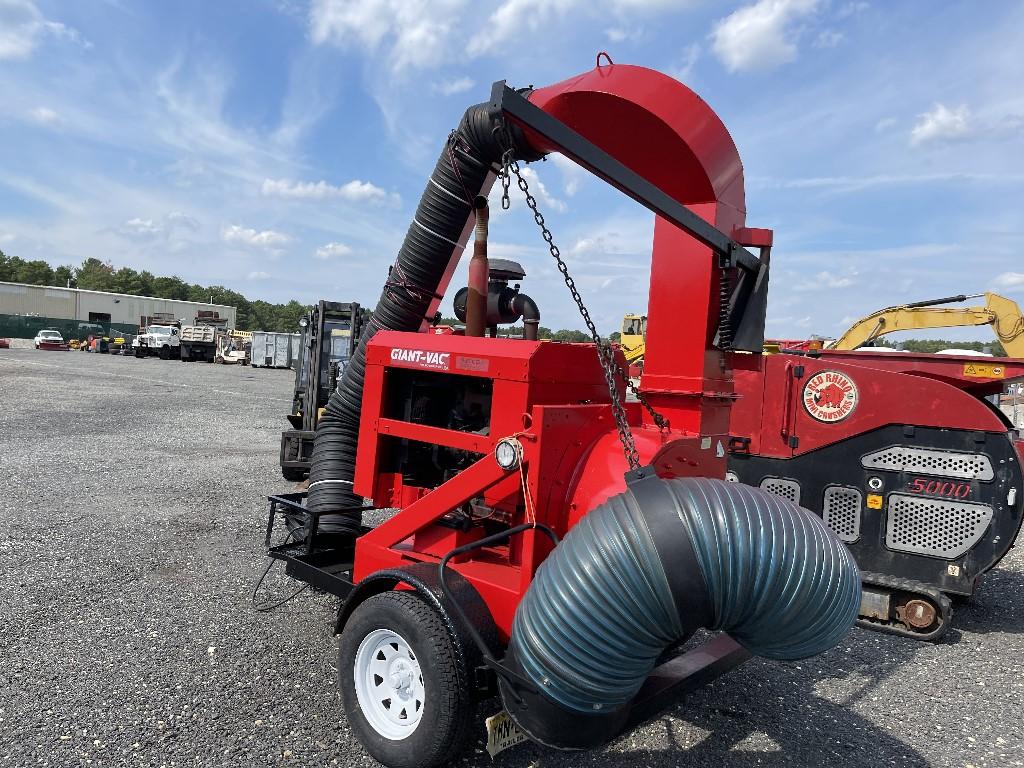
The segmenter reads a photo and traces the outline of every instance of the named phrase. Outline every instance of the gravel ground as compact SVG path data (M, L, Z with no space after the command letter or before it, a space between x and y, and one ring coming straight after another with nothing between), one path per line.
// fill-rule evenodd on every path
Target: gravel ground
M291 372L68 353L0 349L0 463L6 483L0 509L0 764L16 766L124 766L375 765L349 733L334 686L335 641L330 634L333 600L307 592L272 614L255 613L250 604L251 588L263 566L264 495L284 488L277 471L278 437L290 399ZM963 766L1024 766L1024 554L1017 548L991 575L973 602L959 608L954 628L940 645L929 645L855 629L837 649L808 661L785 664L753 660L603 750L570 756L523 745L498 756L497 766ZM480 741L463 765L491 765ZM271 578L269 588L286 595L287 581Z

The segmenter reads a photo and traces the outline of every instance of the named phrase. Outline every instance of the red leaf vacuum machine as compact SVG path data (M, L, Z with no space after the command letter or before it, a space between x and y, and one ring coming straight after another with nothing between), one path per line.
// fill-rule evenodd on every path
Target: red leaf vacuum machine
M770 659L799 659L831 649L853 626L861 600L861 575L848 549L815 514L764 490L725 481L735 358L761 354L772 232L746 226L743 171L735 145L718 116L688 88L664 74L634 66L606 65L545 88L517 90L496 82L489 101L471 107L448 136L375 309L316 430L308 492L271 497L267 534L269 550L293 577L340 597L336 626L341 700L354 733L376 759L389 766L440 766L458 754L473 726L476 701L494 695L523 734L554 749L586 749L604 743L677 697L755 654ZM623 357L599 336L520 167L557 151L655 214L644 376L634 398L627 399ZM594 341L576 345L535 340L542 308L509 282L525 277L520 265L487 259L487 194L497 179L507 195L521 191ZM434 333L430 326L475 229L469 283L455 299L466 333ZM524 321L524 338L497 338L498 325ZM687 642L701 628L714 632L698 646Z

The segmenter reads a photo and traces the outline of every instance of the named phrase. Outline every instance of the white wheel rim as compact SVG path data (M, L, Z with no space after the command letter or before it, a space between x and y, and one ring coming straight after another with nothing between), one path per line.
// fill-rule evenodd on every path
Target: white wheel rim
M361 642L355 656L354 667L355 691L360 708L369 724L381 735L391 740L402 740L414 733L422 718L425 702L423 677L419 662L407 641L395 632L387 629L378 629L369 633Z

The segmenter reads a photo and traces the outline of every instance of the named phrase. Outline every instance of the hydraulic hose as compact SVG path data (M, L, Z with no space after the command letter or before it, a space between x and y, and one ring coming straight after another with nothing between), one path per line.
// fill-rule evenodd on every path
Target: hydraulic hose
M468 108L458 128L449 137L434 168L378 302L336 390L329 399L315 435L307 505L312 511L335 513L321 519L319 530L329 534L358 535L362 498L352 493L361 405L365 378L365 347L378 330L418 331L439 291L453 258L457 259L463 249L467 222L473 214L473 200L486 192L504 150L503 140L511 141L518 159L536 159L541 156L530 149L517 128L509 127L508 134L497 132L497 118L490 113L486 103Z
M594 509L574 527L541 566L516 612L505 665L536 683L536 692L522 691L503 679L500 684L505 707L524 731L544 744L564 748L587 748L608 740L625 719L630 703L664 651L681 643L700 627L726 632L752 653L772 659L798 659L819 653L837 644L855 622L860 600L860 574L850 553L817 516L781 498L744 485L703 478L654 478L639 482Z

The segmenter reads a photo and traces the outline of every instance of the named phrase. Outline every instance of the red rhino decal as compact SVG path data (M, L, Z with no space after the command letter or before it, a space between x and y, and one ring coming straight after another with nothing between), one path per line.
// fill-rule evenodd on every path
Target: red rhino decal
M830 383L814 394L814 400L817 406L838 408L842 406L846 393L841 387L834 383Z

